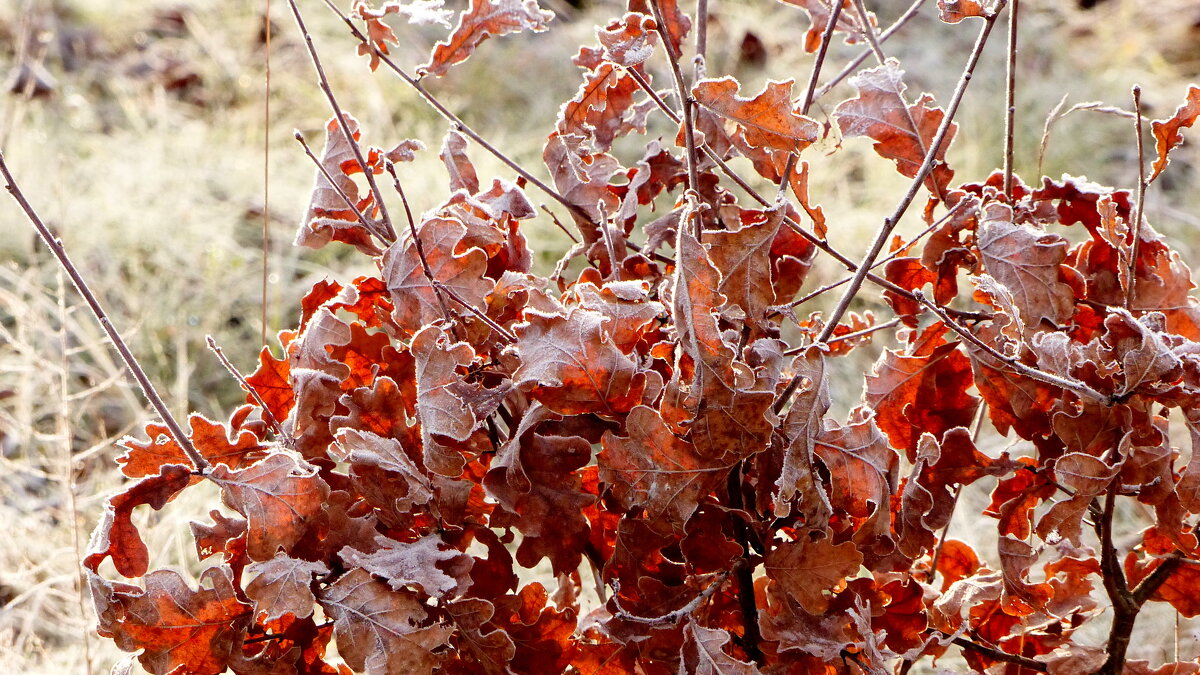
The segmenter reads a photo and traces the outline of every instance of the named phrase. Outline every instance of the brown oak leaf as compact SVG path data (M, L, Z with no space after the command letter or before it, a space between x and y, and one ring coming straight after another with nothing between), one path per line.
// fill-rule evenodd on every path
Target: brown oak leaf
M192 470L182 465L168 464L160 467L158 474L148 476L108 499L105 504L103 515L92 536L83 565L95 572L106 557L112 557L113 563L119 573L128 578L143 576L149 567L149 552L131 519L133 509L146 503L158 511L171 499L190 484L193 478Z
M326 144L320 161L325 171L317 170L310 203L293 244L313 248L321 248L332 241L348 243L369 256L377 255L380 250L372 239L372 234L362 223L342 194L367 218L371 218L374 211L373 198L369 193L360 199L358 186L348 173L361 170L352 146L335 117L326 124ZM358 121L348 114L344 116L347 129L356 142L361 136ZM336 182L331 183L326 173Z
M698 103L725 119L733 122L750 146L798 153L818 139L821 125L799 112L799 107L793 104L791 92L793 81L769 82L761 93L751 99L739 96L740 85L732 76L719 79L708 79L698 82L691 91Z
M262 621L272 622L289 615L300 619L312 616L316 600L312 587L314 576L328 574L329 568L322 562L311 562L290 557L285 552L278 552L275 557L267 561L255 563L247 567L247 572L255 576L245 588L246 595L253 601L255 615Z
M674 435L655 409L639 405L631 411L626 419L627 439L608 432L603 437L603 449L597 459L600 469L600 480L609 485L619 503L626 509L642 506L651 529L664 534L672 532L682 536L686 523L698 506L699 500L723 482L729 467L701 457L690 443Z
M815 615L824 614L829 607L829 596L843 588L847 578L856 574L863 562L863 556L851 541L835 545L828 536L812 531L799 531L796 541L779 543L767 556L765 563L767 573L808 612Z
M413 674L431 673L439 661L432 651L446 644L454 628L430 620L430 615L415 593L393 591L385 584L372 578L370 572L356 567L321 592L317 598L326 614L334 620L334 631L339 653L352 668L370 675Z
M439 599L460 595L468 585L472 558L451 547L438 535L428 535L411 542L400 542L379 534L375 538L376 550L365 552L348 547L339 553L339 557L350 567L359 567L386 581L391 588L398 591L409 585L417 585L429 596Z
M287 454L275 453L243 469L231 470L221 465L214 466L208 476L222 489L223 501L247 519L247 552L254 561L266 561L274 558L279 547L289 552L305 533L315 516L320 512L329 493L329 487L317 473L316 468Z

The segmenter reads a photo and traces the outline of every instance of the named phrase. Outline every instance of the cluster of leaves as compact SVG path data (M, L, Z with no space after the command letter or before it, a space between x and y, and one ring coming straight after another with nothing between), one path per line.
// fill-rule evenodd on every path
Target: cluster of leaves
M1200 512L1200 451L1184 466L1168 438L1167 410L1180 408L1194 444L1200 440L1200 316L1188 268L1142 219L1132 194L1068 177L1031 187L999 172L983 182L958 184L943 156L956 128L928 94L911 101L895 60L861 70L850 82L858 94L834 108L828 124L809 117L787 81L746 97L734 78L696 78L681 115L650 87L652 57L677 67L692 20L671 0L630 0L627 13L598 31L599 45L580 49L581 87L562 109L543 153L553 184L541 186L567 209L581 236L551 277L534 275L523 226L536 215L523 180L479 182L461 126L449 132L440 154L451 176L448 199L396 234L374 180L421 147L361 150L358 123L337 111L298 243L344 242L374 258L379 274L311 288L296 330L281 333L282 359L264 348L244 406L225 425L192 415L187 448L157 423L122 443L121 470L135 482L111 499L84 561L103 633L156 673L555 673L879 673L959 649L970 667L1069 673L1120 670L1132 622L1145 602L1168 602L1185 617L1200 614L1200 551L1193 516ZM927 239L894 244L877 277L899 322L858 314L797 316L797 299L815 255L832 250L797 154L827 134L866 138L927 196ZM157 509L202 480L219 487L224 508L191 527L204 571L196 589L174 571L155 569L130 515L140 505ZM490 35L546 28L551 15L529 0L474 0L420 72L436 77L466 58ZM992 567L963 542L943 538L960 491L989 476L996 480L987 514L998 522L998 561ZM834 420L826 382L857 346L891 327L898 348L886 350L867 377L862 405ZM448 18L432 3L369 5L359 0L361 53L388 65L389 13L436 23ZM839 30L851 41L874 29L874 16L817 0L790 0L813 15L812 51ZM664 115L681 129L674 145L648 138L643 157L627 167L612 152L617 137L645 133L650 115ZM1151 129L1159 145L1151 181L1200 112L1200 88L1186 105ZM1127 552L1113 543L1116 501L1137 499L1154 517ZM1026 441L1026 457L990 456L976 447L975 421ZM763 180L790 188L795 202L759 198L725 163L743 155ZM944 21L991 25L998 9L971 2L939 2ZM1075 630L1107 612L1115 638L1106 645L1076 644ZM1200 673L1196 665L1134 663L1125 672ZM541 563L554 575L522 584L516 570ZM366 172L373 189L364 195L351 175ZM599 606L583 615L580 598L594 592ZM135 584L101 575L105 561ZM1057 230L1081 226L1073 245ZM343 666L325 661L334 644Z

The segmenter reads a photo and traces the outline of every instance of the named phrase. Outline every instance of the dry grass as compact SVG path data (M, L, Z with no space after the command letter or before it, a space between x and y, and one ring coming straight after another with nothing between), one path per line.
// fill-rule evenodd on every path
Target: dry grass
M177 414L193 409L220 419L240 400L239 392L202 345L211 333L240 366L249 368L259 340L263 143L270 144L271 238L268 331L289 327L300 292L322 275L346 279L366 269L360 257L333 248L317 252L289 247L314 172L290 138L296 126L317 146L328 111L282 1L276 1L272 68L274 117L264 130L260 0L221 0L187 7L181 23L164 20L180 2L31 0L0 5L0 73L11 70L15 51L30 34L54 38L34 49L58 83L50 98L30 100L5 94L0 105L0 146L31 199L62 237ZM113 439L137 429L148 415L94 324L10 204L0 206L0 514L9 541L0 546L0 661L31 673L104 672L123 657L111 643L90 634L95 617L78 587L78 560L106 496L121 482L113 467ZM1141 83L1152 115L1173 109L1200 62L1200 51L1181 16L1194 2L1146 13L1135 0L1113 1L1086 17L1046 0L1025 2L1025 44L1019 118L1018 171L1032 176L1044 116L1066 92L1071 103L1093 99L1127 107L1129 84ZM591 24L616 12L605 6L543 35L488 41L482 55L431 86L455 110L526 166L540 167L540 146L559 105L578 87L572 47L590 39ZM381 145L416 136L432 148L403 174L418 211L434 206L445 180L435 155L445 125L395 79L367 72L343 30L314 3L303 3L342 104L362 121L369 141ZM810 59L795 44L805 22L795 8L764 2L715 3L710 73L735 72L751 90L770 77L806 77ZM854 254L903 189L904 180L857 141L831 159L813 153L813 193L829 213L834 244ZM1129 122L1081 111L1057 124L1046 162L1046 174L1087 174L1101 182L1129 184L1134 174ZM1002 109L1002 41L997 39L988 53L959 119L964 130L950 156L962 179L981 179L1000 162L998 111ZM926 15L885 47L910 72L910 87L947 97L974 31L937 26ZM1200 161L1194 146L1180 151L1170 179L1152 193L1147 215L1192 259L1200 196L1186 187ZM156 565L195 568L185 521L203 518L216 496L195 490L162 513L140 513ZM1177 634L1185 656L1194 656L1195 629L1161 608L1140 627L1135 656L1160 660L1170 655ZM991 524L977 521L987 496L974 488L963 499L951 536L986 542ZM562 236L543 218L530 233L545 270L565 245ZM748 31L766 43L769 62L761 70L739 62L737 46ZM398 48L399 63L420 64L434 34L405 28L415 38ZM857 400L862 381L852 376L836 383L842 410ZM481 177L507 174L497 161L473 149ZM882 15L893 18L908 2L878 1ZM823 264L814 274L816 284L837 278L837 269ZM854 50L838 45L829 59L837 67ZM172 89L173 83L195 77L194 86ZM517 64L521 69L496 71L493 64ZM1130 512L1130 529L1144 516Z

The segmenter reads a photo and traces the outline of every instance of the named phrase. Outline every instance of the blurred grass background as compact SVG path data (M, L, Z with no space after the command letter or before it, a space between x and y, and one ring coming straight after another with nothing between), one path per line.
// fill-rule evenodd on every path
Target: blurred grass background
M211 333L239 367L249 372L260 344L264 147L269 147L268 335L293 326L298 299L312 282L327 276L344 280L371 270L369 261L336 245L318 252L290 247L315 171L291 137L300 128L318 153L328 109L284 0L272 0L271 120L264 121L264 0L10 0L0 9L0 146L31 201L58 234L178 416L193 410L221 420L242 400L237 387L203 345ZM78 559L107 495L120 484L112 441L140 429L148 414L95 324L12 202L0 198L0 521L7 525L0 549L0 661L31 673L104 672L124 657L110 642L93 637L90 601L78 590ZM1200 70L1200 2L1168 0L1149 7L1134 0L1109 0L1086 12L1065 1L1023 0L1016 169L1032 183L1045 116L1066 96L1067 105L1094 100L1129 109L1131 83L1141 84L1147 117L1168 117ZM562 14L549 33L489 39L469 61L429 88L493 143L541 176L541 146L561 103L575 94L580 78L570 59L580 44L593 44L593 26L621 13L620 5L603 2L580 9L548 3ZM361 120L367 142L387 148L404 138L420 138L429 148L401 171L416 212L435 206L447 180L436 154L447 125L384 68L372 75L343 26L317 1L300 2L342 106ZM808 18L797 8L765 0L711 1L709 75L735 74L752 93L768 79L806 80L812 59L800 49ZM811 151L813 199L826 209L833 244L857 259L879 220L890 211L907 182L858 139L831 157ZM1046 175L1086 175L1100 183L1131 187L1136 177L1136 156L1130 119L1079 111L1056 123L1045 160ZM1003 36L996 31L958 117L960 131L949 156L960 181L981 180L1002 162ZM976 32L975 22L941 25L931 1L884 49L902 61L912 97L927 89L942 103L949 97ZM1190 260L1196 260L1200 194L1195 188L1200 155L1194 142L1175 152L1172 168L1148 195L1147 217ZM202 519L218 497L195 489L161 513L137 513L158 566L194 567L187 519ZM1162 661L1181 642L1196 657L1194 628L1161 610L1140 623L1133 656ZM982 487L965 491L952 535L989 545L993 525L977 522L988 495ZM419 66L443 29L401 26L397 63ZM542 216L529 228L541 271L548 271L569 242ZM876 348L862 353L833 383L840 411L856 402ZM469 149L482 180L510 174L477 147ZM829 56L826 79L860 49L837 42ZM909 3L867 0L887 26ZM817 104L819 118L852 93L844 83ZM841 277L838 268L821 261L808 289ZM880 309L875 292L867 291L854 309ZM660 88L670 82L661 62L654 65ZM660 118L650 132L674 137ZM1131 529L1143 517L1130 511ZM1008 441L992 438L993 452Z

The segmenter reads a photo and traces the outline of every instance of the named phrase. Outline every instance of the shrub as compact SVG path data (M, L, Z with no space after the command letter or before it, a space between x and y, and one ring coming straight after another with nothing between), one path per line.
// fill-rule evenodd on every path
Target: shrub
M242 379L248 402L223 424L193 414L186 432L172 419L114 330L103 321L164 421L122 442L121 470L134 482L110 500L84 561L102 633L155 673L344 673L327 660L332 648L351 670L371 672L907 672L917 660L957 650L973 671L1151 672L1151 665L1124 659L1135 621L1146 603L1165 602L1187 617L1199 613L1200 555L1193 516L1200 512L1200 453L1185 463L1169 442L1168 411L1177 408L1193 439L1200 435L1200 315L1187 266L1143 220L1144 194L1200 112L1200 87L1172 117L1151 123L1157 155L1132 194L1068 177L1027 186L1012 170L1010 107L1005 168L980 182L957 183L944 153L958 131L953 118L1005 3L938 2L942 21L980 28L963 74L946 108L907 93L899 63L884 56L874 17L857 1L793 0L814 19L805 46L816 55L808 85L774 81L752 94L733 77L706 77L703 58L704 2L695 22L671 0L635 0L574 57L584 83L563 107L543 150L549 184L506 157L455 116L422 84L468 58L489 36L546 29L552 16L531 0L474 0L414 77L389 58L389 13L420 23L449 22L439 3L360 2L345 21L373 69L383 65L409 83L451 123L440 154L452 178L443 204L414 219L397 165L423 149L409 140L383 151L338 107L311 42L307 43L334 112L299 245L349 244L375 261L378 275L315 285L303 300L298 327L280 334L282 358L263 348L256 372ZM863 136L911 182L859 261L829 244L825 211L809 197L806 147ZM195 589L175 571L155 569L130 515L141 505L158 509L202 481L219 487L223 509L191 527L204 570ZM811 111L827 47L838 36L867 42L877 62L849 79L856 93L819 120ZM551 275L534 275L526 225L537 216L528 192L547 194L579 233ZM987 515L998 528L996 561L945 535L963 491L994 484ZM858 376L849 355L886 330L897 340L867 375L862 403L841 420L830 414L829 378ZM473 144L507 163L517 178L480 182L466 150ZM101 309L0 161L7 183L101 317ZM844 264L850 276L800 295L816 256ZM986 454L976 444L984 427L1025 440L1023 456ZM891 320L849 311L867 282L883 290ZM1134 500L1150 508L1153 521L1124 533L1115 509ZM893 233L919 195L924 231L907 241ZM1074 635L1107 613L1108 641L1089 646ZM650 117L667 118L679 132L672 143L647 134ZM835 290L841 298L828 314L808 311L812 298ZM641 135L640 157L627 166L613 148ZM668 94L651 85L654 59L670 66ZM1173 664L1152 672L1196 672L1195 664ZM539 582L521 569L549 566ZM1139 154L1143 118L1135 91ZM690 77L683 52L697 53ZM384 200L389 179L400 200Z

